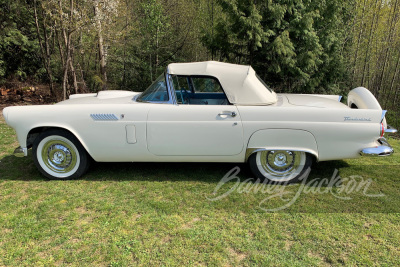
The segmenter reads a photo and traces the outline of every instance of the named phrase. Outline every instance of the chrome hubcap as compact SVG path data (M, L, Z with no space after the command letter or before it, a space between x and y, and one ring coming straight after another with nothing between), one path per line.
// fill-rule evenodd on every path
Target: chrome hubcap
M289 180L293 178L301 172L305 163L305 153L296 151L261 151L257 153L257 164L260 171L264 176L271 180L282 181Z
M45 165L52 171L58 173L67 173L72 170L76 166L77 162L77 157L76 152L72 146L66 142L61 140L50 140L43 145L42 152L42 159Z
M53 161L58 164L59 164L64 160L65 156L65 154L60 152L55 152L57 153L54 153Z
M263 156L266 157L263 166L264 167L273 171L278 172L285 172L293 168L294 166L295 161L296 157L294 153L290 151L266 151Z
M286 165L287 163L287 159L285 155L286 154L280 153L279 153L275 156L274 163L277 167L278 166L282 167Z

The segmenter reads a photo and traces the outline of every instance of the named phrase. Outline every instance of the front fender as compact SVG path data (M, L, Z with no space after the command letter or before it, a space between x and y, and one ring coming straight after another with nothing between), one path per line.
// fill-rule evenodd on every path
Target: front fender
M19 143L22 148L27 148L28 146L27 141L29 133L36 129L41 128L58 128L66 130L70 132L80 141L82 145L87 151L90 154L88 147L82 138L75 129L70 123L62 123L58 121L64 121L58 117L54 115L53 105L44 105L40 106L20 106L8 107L3 110L3 113L6 120L6 123L16 131L17 139ZM67 112L61 114L68 114L68 110Z
M309 132L304 130L294 129L267 129L265 130L260 130L253 133L249 140L247 147L245 161L247 161L251 154L255 153L262 150L280 150L301 151L309 153L315 156L318 161L318 146L315 137Z
M55 128L67 131L69 132L76 137L81 144L89 154L90 155L92 156L88 146L87 145L77 131L70 125L66 124L62 124L54 122L55 123L45 124L41 124L35 125L30 129L26 128L18 132L21 134L17 134L17 138L19 142L22 147L28 147L27 141L28 139L28 135L36 129L51 128Z

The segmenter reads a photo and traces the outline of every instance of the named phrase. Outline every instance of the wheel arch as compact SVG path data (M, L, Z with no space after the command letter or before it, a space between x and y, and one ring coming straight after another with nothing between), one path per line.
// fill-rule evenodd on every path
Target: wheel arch
M251 155L260 151L275 150L284 150L305 152L309 154L313 157L315 161L318 161L319 157L317 141L312 133L308 131L300 129L269 129L259 130L253 133L249 139L246 151L245 158L246 163Z
M37 126L29 130L29 131L26 138L26 142L27 148L28 148L32 147L33 143L40 133L50 130L57 129L66 131L73 135L80 143L88 154L89 155L91 156L90 152L87 146L80 136L73 130L68 128L69 127L61 126Z

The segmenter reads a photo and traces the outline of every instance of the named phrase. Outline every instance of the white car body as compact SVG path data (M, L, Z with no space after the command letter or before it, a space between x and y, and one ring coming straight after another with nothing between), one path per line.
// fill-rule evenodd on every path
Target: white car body
M27 150L41 132L51 128L64 129L74 135L93 159L99 162L246 162L252 153L263 151L300 151L311 155L318 161L324 161L358 157L362 154L382 156L392 154L393 150L382 137L382 128L386 128L390 133L396 130L389 129L384 120L385 113L371 93L366 88L355 88L348 96L348 106L340 102L340 96L332 95L316 95L276 94L263 88L259 81L254 80L255 74L251 67L215 62L203 62L199 63L178 63L169 65L165 74L169 100L157 103L136 101L141 93L125 91L102 91L96 94L71 95L70 99L53 105L7 107L3 112L6 122L15 129L21 148L16 152L27 155ZM215 77L220 83L230 104L198 105L177 103L177 92L172 81L174 75L193 75L201 77ZM356 104L358 109L350 108Z

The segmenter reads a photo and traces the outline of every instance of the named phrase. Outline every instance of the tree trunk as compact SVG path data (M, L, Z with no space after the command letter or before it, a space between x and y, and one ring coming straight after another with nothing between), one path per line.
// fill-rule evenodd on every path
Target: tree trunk
M70 0L70 9L69 18L68 33L63 20L61 16L61 25L65 46L65 52L64 54L60 49L60 53L62 58L65 53L65 59L63 61L63 99L66 100L67 96L68 74L69 69L72 64L71 61L72 61L71 54L71 41L73 30L70 29L73 12L74 1ZM63 2L59 1L60 10L62 10L62 3ZM61 49L61 45L60 44L60 48Z
M127 39L127 35L125 32L124 37L123 54L123 72L122 81L122 85L125 89L126 85L126 53ZM125 29L128 29L128 23L129 25L128 18L128 12L125 17ZM127 2L126 4L128 5Z
M83 70L80 64L78 62L77 66L79 69L80 74L81 78L82 90L83 92L87 92L87 88L86 83L84 79L84 75Z
M378 4L380 0L376 0L376 1L373 12L373 17L369 34L367 48L366 46L366 51L364 60L364 64L362 74L361 86L364 86L365 78L365 73L367 64L369 59L370 49L371 44L372 36L375 32L375 25L378 25L379 19L379 15L383 0L381 0L379 6ZM378 6L378 10L379 11L375 12L377 4ZM375 24L375 20L376 18L376 22Z
M102 90L106 90L107 88L107 81L106 64L105 55L104 51L103 38L100 30L99 32L98 40L99 44L99 49L100 65L100 69L103 81L103 85Z
M75 94L79 93L78 92L78 85L77 80L76 73L73 63L73 59L74 51L73 47L71 47L69 64L70 65L71 73L73 79L73 83Z
M393 98L392 108L393 107L395 107L395 105L397 102L398 96L400 89L400 87L398 87Z
M399 54L396 65L395 70L395 72L392 79L390 89L389 93L390 92L392 92L394 87L395 81L397 77L399 71L400 61L400 54ZM395 107L395 105L398 93L398 91L397 89L393 97L392 107ZM389 98L386 99L385 108L387 104L387 102Z
M97 30L98 40L99 50L100 66L100 70L103 83L102 90L106 90L107 88L107 83L106 62L106 58L104 46L104 42L102 32L102 27L99 15L98 1L94 1L94 14L96 18Z
M62 42L60 36L60 32L56 30L56 34L57 40L60 56L61 62L64 67L65 63L65 59L64 59L65 57L62 45Z
M377 88L377 99L379 100L381 93L385 92L384 88L382 88L386 69L388 62L388 57L391 46L391 41L393 36L394 28L394 21L396 18L396 12L398 1L399 0L396 0L395 5L394 3L394 8L392 17L391 18L389 14L388 23L390 19L390 23L388 36L387 36L385 53L384 57L382 70L381 72L379 85Z
M44 35L44 40L45 44L43 46L43 42L40 33L40 28L38 19L37 8L37 4L36 0L34 0L34 9L35 23L38 37L39 45L40 45L42 58L46 71L49 80L50 94L53 98L55 96L51 66L51 58L49 46L49 41L46 32L47 28L45 24L43 29L45 36Z
M354 60L353 65L352 82L354 86L354 84L355 78L357 66L357 61L358 53L361 41L364 28L364 17L362 16L360 28L358 38L357 43ZM366 2L366 0L364 0L364 2L362 14L365 14Z
M152 70L152 61L151 52L150 54L149 62L150 64L149 63L150 71L150 76L152 82L153 80L152 76L153 78Z
M69 66L70 66L71 57L70 53L71 51L70 47L71 37L72 33L68 33L68 35L66 35L67 44L66 45L66 50L67 52L66 57L66 61L64 65L63 84L63 99L66 100L67 96L68 75ZM64 30L63 29L65 35L65 28Z
M156 33L156 51L155 66L154 71L155 71L154 75L156 76L157 75L157 71L159 63L159 36L158 38L159 32L159 26L157 26Z
M215 60L213 59L217 56L215 56L214 42L214 0L211 0L211 8L210 5L210 0L207 1L208 14L210 17L211 36L212 43L211 46L211 60Z

